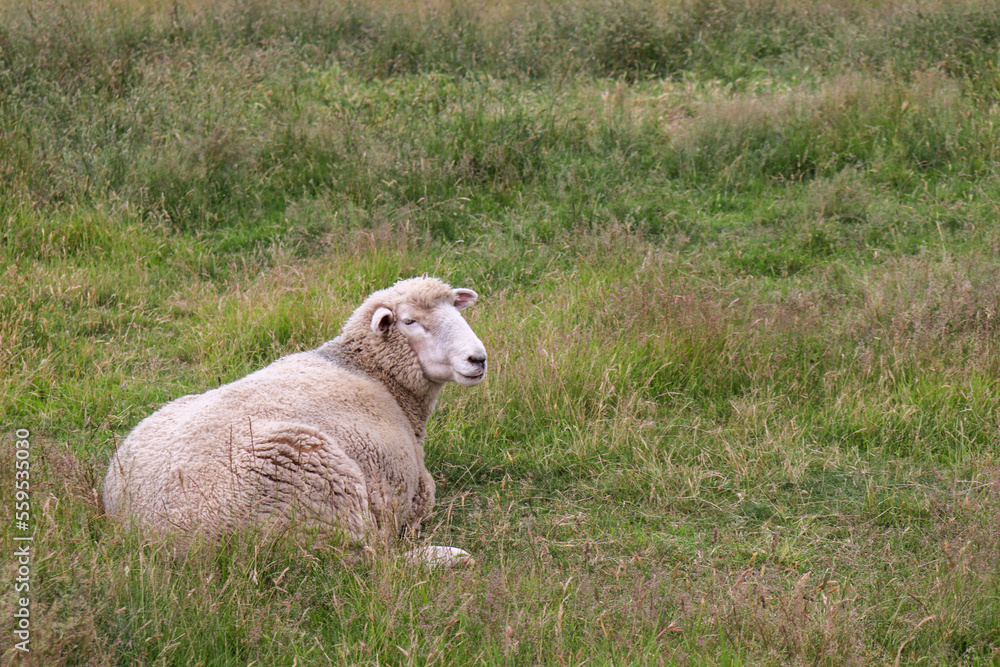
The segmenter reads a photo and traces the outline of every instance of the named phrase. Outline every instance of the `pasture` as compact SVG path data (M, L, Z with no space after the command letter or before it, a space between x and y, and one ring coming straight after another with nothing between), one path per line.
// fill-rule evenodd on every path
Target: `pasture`
M463 3L444 0L87 0L76 2L0 0L0 494L8 554L30 533L30 654L16 649L19 560L3 556L0 661L14 665L728 665L995 664L1000 658L1000 7L996 0L759 0L560 0ZM326 342L368 292L425 272L481 294L466 317L489 351L489 377L475 389L447 386L427 429L427 464L438 485L437 510L416 542L464 547L479 563L468 569L428 571L384 549L362 561L338 546L256 542L252 533L185 553L110 521L97 498L110 455L135 424L167 401L242 377L279 357ZM14 523L19 439L30 443L30 525Z

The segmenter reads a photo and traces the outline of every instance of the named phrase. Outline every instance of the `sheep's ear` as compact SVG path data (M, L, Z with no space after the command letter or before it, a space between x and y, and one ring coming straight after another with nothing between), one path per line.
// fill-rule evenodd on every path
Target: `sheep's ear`
M474 304L478 298L478 294L470 289L460 288L453 290L454 300L454 304L457 309L461 310Z
M385 333L393 325L395 318L393 312L389 309L385 307L380 307L376 309L371 322L371 327L374 332L379 333Z

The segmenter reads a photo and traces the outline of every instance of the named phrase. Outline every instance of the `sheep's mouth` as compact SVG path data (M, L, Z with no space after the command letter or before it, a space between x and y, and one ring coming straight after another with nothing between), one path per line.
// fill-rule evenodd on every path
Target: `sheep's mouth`
M485 369L477 374L471 374L459 373L463 378L473 381L477 381L482 380L485 376Z

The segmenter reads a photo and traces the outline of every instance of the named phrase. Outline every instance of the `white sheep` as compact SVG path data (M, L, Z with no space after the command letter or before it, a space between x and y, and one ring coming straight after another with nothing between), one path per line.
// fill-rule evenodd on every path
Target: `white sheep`
M426 426L444 382L473 386L484 380L487 352L459 311L475 303L478 294L468 289L455 289L433 277L402 280L391 287L374 293L347 319L339 336L316 349L287 356L243 378L204 393L179 398L137 424L111 459L102 497L107 513L170 534L189 536L200 534L213 538L248 524L283 530L293 524L339 534L359 543L394 537L405 529L416 529L434 505L435 485L425 466L423 446ZM460 549L428 547L418 557L440 563L463 563L468 555Z

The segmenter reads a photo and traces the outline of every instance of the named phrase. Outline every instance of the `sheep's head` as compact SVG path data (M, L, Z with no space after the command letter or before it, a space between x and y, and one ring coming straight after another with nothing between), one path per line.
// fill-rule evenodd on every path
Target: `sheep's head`
M484 346L459 311L474 304L479 295L469 289L454 289L436 279L419 278L399 282L387 291L399 296L395 299L387 299L375 309L371 319L371 331L381 335L392 335L394 331L406 341L416 357L426 380L438 384L453 381L463 386L474 386L485 378L487 356Z

